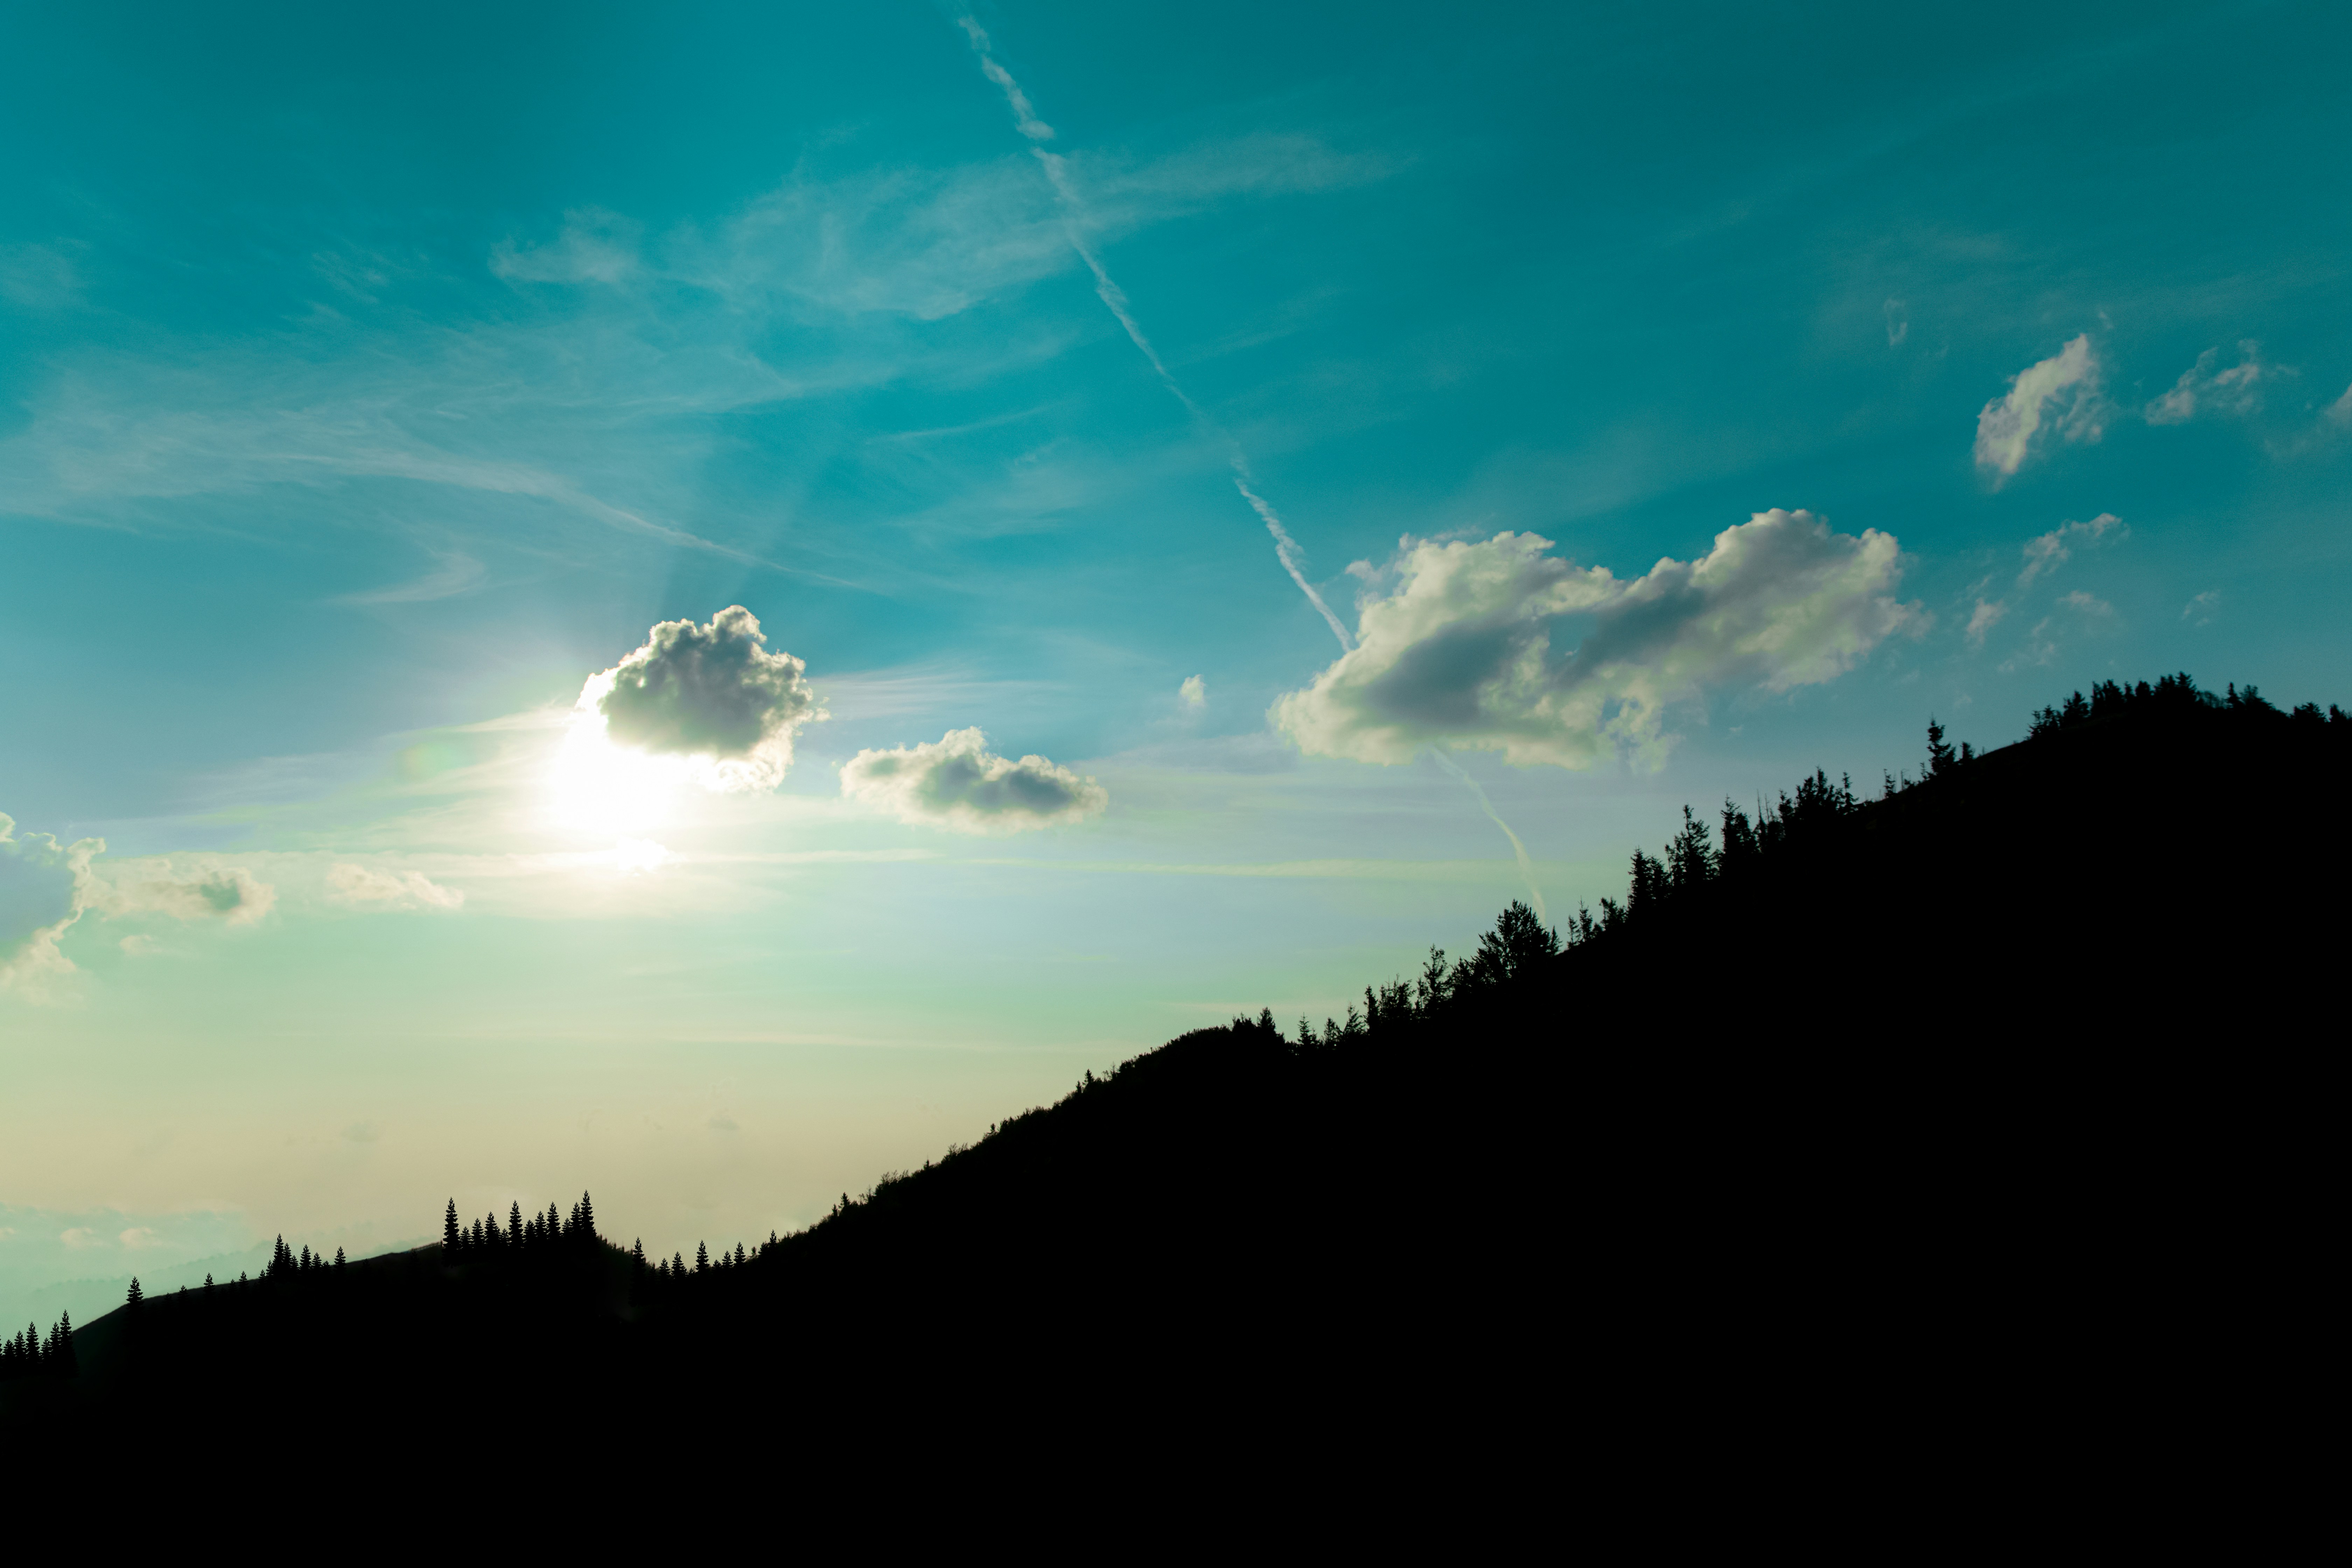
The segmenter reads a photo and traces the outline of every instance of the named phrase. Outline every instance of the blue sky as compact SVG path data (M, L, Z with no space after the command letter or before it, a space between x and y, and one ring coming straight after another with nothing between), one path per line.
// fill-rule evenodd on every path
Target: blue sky
M438 1212L595 1192L605 1221L666 1248L782 1227L1180 1028L1264 1005L1320 1017L1434 942L1457 949L1528 881L1450 760L1517 831L1549 910L1618 889L1627 850L1664 837L1682 805L1777 788L1817 764L1871 779L1910 760L1930 711L1982 746L2075 685L2180 668L2290 700L2347 700L2345 488L2352 440L2343 16L2323 5L1981 7L1927 19L1874 8L853 7L169 7L96 5L9 14L0 196L0 1292L209 1256L262 1235L398 1238ZM634 668L676 697L666 741L583 685ZM1293 580L1236 477L1278 518L1343 644ZM741 739L681 750L723 702L751 701ZM659 684L696 647L751 684Z

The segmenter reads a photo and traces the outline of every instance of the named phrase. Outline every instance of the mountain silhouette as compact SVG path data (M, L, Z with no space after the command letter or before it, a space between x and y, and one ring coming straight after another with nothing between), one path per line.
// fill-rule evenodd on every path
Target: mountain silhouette
M885 1463L1049 1464L1179 1449L1251 1479L1444 1469L1525 1497L1559 1476L1657 1478L1806 1445L1874 1485L1906 1485L1892 1436L1934 1429L1940 1454L1995 1429L2018 1466L2059 1465L2069 1433L2238 1419L2311 1348L2331 1132L2346 841L2330 816L2352 759L2348 716L2201 691L2187 677L2098 689L2038 714L2029 739L1980 755L1933 725L1917 780L1888 776L1870 797L1821 772L1778 799L1696 816L1658 854L1635 854L1627 895L1552 930L1515 904L1474 952L1371 986L1348 1017L1286 1032L1268 1016L1189 1033L854 1199L800 1234L660 1260L599 1237L587 1194L567 1213L445 1217L441 1244L358 1263L278 1252L261 1279L148 1299L70 1332L70 1374L38 1347L0 1367L0 1412L70 1441L152 1425L278 1453L302 1446L274 1389L331 1389L342 1442L383 1448L559 1443L576 1429L652 1435L784 1467L854 1448Z

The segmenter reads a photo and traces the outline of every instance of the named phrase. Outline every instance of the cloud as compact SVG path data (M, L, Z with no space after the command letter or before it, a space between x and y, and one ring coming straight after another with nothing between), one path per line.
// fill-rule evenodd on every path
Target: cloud
M80 302L85 289L74 259L57 247L39 244L0 244L0 298L23 309L37 310L59 310Z
M2096 545L2112 533L2117 542L2129 537L2129 529L2115 514L2103 512L2087 521L2067 521L2057 529L2031 540L2022 547L2025 564L2018 579L2018 587L2023 588L2070 559L2073 547Z
M374 906L388 909L456 909L463 905L466 896L462 890L441 887L417 872L386 873L348 863L332 866L326 878L328 896L333 901L354 906Z
M2347 391L2323 412L2323 418L2339 426L2352 426L2352 386L2347 386Z
M276 891L243 867L209 865L181 874L165 859L142 874L110 880L95 878L89 903L110 917L157 913L185 921L219 919L231 925L251 925L262 920L275 904Z
M887 750L862 750L842 768L844 796L888 811L901 821L977 834L1000 835L1081 821L1106 810L1108 793L1095 781L1034 754L1014 761L990 753L980 728L950 731L940 742Z
M440 566L435 571L405 584L338 596L333 603L357 605L428 602L459 595L473 590L482 580L485 570L481 562L463 551L432 551Z
M2026 459L2050 410L2060 407L2056 427L2065 441L2097 441L2103 434L2107 405L2101 393L2100 364L2085 332L2066 343L2058 354L2037 363L2014 377L2010 393L1987 404L1979 414L1974 453L1977 465L1998 475L1996 484L2014 474Z
M2029 666L2046 666L2053 662L2061 647L2055 629L2063 613L2072 612L2078 630L2100 631L2112 629L2117 617L2111 604L2078 589L2054 600L2056 613L2043 616L2028 631L2024 646L1998 667L2006 674Z
M163 1239L158 1231L150 1226L132 1226L121 1232L116 1239L126 1249L144 1249L163 1244Z
M2058 602L2061 605L2086 615L2103 618L2112 617L2115 612L2111 604L2084 591L2077 590L2062 596Z
M2240 342L2241 363L2225 370L2215 371L2220 350L2208 348L2169 390L2146 405L2143 416L2151 426L2184 423L2201 414L2227 416L2245 416L2261 408L2261 384L2294 373L2261 363L2258 342L2248 340Z
M1189 712L1197 712L1204 709L1208 699L1204 679L1201 675L1195 674L1185 679L1180 686L1178 694L1180 705Z
M1857 537L1834 533L1811 512L1772 510L1718 534L1709 553L1689 563L1664 558L1648 574L1629 582L1548 555L1551 541L1507 531L1484 542L1402 541L1393 593L1360 603L1360 645L1334 662L1307 688L1278 698L1268 718L1307 752L1381 763L1404 763L1430 744L1501 751L1510 763L1584 769L1624 752L1653 763L1661 759L1664 706L1709 688L1748 684L1777 691L1832 679L1894 632L1924 632L1929 617L1891 597L1901 573L1895 538L1873 529Z
M489 267L497 276L516 281L619 284L639 270L642 227L635 220L603 208L593 206L568 211L557 239L541 247L522 247L509 237L494 247Z
M2115 514L2103 512L2087 521L2068 520L2054 530L2030 540L2021 548L2024 563L2017 578L2016 588L2022 591L2071 559L2074 549L2129 538L2129 528ZM2007 616L2010 607L2006 601L1979 598L1966 630L1969 647L1981 647L1988 633ZM2028 649L2001 665L2004 670L2017 668L2020 659L2045 665L2055 653L2055 644L2046 635L2051 621L2045 616L2028 635ZM2081 609L2084 604L2104 604L2078 592L2061 599L2058 604Z
M723 609L707 626L682 619L654 626L646 642L611 669L589 678L578 706L600 718L612 742L646 753L699 758L705 787L725 791L770 789L782 781L792 762L793 737L802 725L826 716L804 678L805 663L785 652L769 653L758 620L743 606Z
M1890 349L1899 346L1906 340L1909 325L1904 300L1889 298L1884 304L1887 344Z
M103 840L89 837L62 847L52 835L35 833L16 835L15 819L0 812L0 986L74 969L57 946L58 937L85 911L91 884L90 861L105 848Z
M2197 594L2183 608L2180 617L2199 626L2210 624L2222 600L2220 591L2209 590Z

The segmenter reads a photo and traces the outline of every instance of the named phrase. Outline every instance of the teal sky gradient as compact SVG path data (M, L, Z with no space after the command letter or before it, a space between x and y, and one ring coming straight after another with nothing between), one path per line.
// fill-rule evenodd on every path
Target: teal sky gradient
M1910 764L1929 712L1986 746L2073 686L2183 668L2289 700L2348 700L2347 478L2352 476L2351 108L2340 87L2352 22L2324 5L1593 8L1007 5L971 14L1049 137L1025 135L951 10L931 6L172 6L92 4L0 16L0 1327L12 1292L222 1253L264 1236L408 1237L439 1214L595 1195L605 1227L666 1250L766 1235L1182 1028L1264 1006L1321 1018L1435 942L1460 950L1525 883L1506 838L1426 747L1441 738L1523 841L1551 912L1619 890L1627 850L1667 837L1682 805ZM1775 508L1811 512L1826 533L1754 531L1755 563L1561 613L1541 668L1627 649L1591 765L1505 760L1506 724L1453 720L1494 626L1465 609L1320 712L1328 743L1268 719L1340 651L1233 482L1238 451L1351 639L1403 613L1403 537L1484 554L1508 531L1623 585ZM780 786L566 816L549 793L581 688L675 620L743 605L831 714L799 730ZM998 836L898 816L841 784L850 758L965 730L1097 782L1108 807ZM1707 651L1731 604L1847 620L1833 653ZM1844 590L1801 575L1873 530L1901 546ZM1189 414L1104 302L1091 255L1196 412ZM2021 438L1997 405L2081 366ZM1512 734L1555 747L1579 722L1547 708ZM1391 766L1370 760L1366 713L1402 727Z

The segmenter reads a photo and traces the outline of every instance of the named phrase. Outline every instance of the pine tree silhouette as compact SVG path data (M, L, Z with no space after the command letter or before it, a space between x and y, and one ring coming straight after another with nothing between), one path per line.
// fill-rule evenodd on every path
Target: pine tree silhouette
M454 1254L459 1250L462 1245L460 1226L453 1197L448 1202L445 1217L443 1244L446 1254Z
M131 1280L126 1300L126 1307L133 1309L139 1308L143 1300L143 1295L139 1279L134 1276Z

